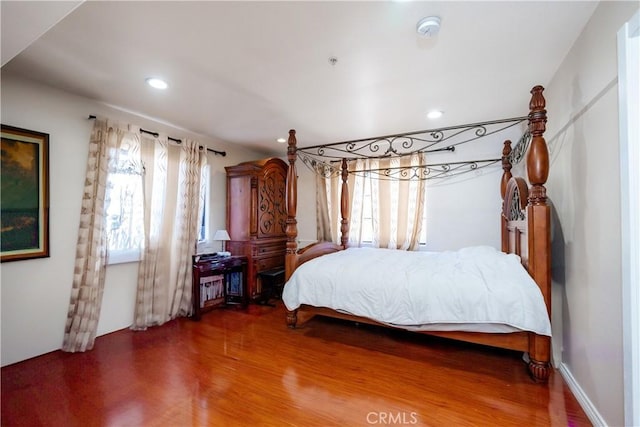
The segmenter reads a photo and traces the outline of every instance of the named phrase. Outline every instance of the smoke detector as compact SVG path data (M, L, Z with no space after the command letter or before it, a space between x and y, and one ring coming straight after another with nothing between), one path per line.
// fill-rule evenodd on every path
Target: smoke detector
M440 27L440 18L435 16L432 16L423 18L417 23L416 28L417 33L422 36L427 37L432 37L436 36L439 31Z

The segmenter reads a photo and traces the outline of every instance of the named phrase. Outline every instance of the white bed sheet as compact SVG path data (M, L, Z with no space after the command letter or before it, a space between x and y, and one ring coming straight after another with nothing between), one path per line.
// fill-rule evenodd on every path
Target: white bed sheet
M487 246L477 246L454 251L437 252L405 251L375 248L352 248L316 258L300 266L285 285L282 297L287 309L293 310L304 304L319 307L325 307L365 317L394 326L412 330L452 330L476 332L496 332L529 331L542 335L551 336L551 327L542 294L536 284L521 264L519 257L513 254L506 254Z

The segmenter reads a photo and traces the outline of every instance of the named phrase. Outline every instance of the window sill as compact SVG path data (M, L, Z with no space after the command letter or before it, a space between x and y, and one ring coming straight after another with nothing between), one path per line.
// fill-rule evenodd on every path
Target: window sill
M109 253L107 261L107 265L111 265L129 263L139 262L141 259L141 255L139 250L127 250L125 251L114 251Z

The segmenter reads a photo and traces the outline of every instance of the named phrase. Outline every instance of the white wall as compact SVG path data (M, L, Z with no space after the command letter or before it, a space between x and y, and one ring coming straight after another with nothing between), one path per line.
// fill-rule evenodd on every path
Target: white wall
M316 189L314 172L305 166L301 161L296 161L296 169L298 177L297 185L298 183L297 213L298 241L299 249L311 243L317 241L317 227L316 223L317 219L316 208Z
M553 202L559 223L555 227L552 246L554 299L554 334L561 323L563 369L570 373L592 407L587 409L594 422L610 425L624 425L623 410L623 382L622 357L620 187L618 122L616 32L638 9L638 2L601 2L545 91L549 119L546 135L551 151L551 166L547 192Z
M214 149L227 151L227 157L214 156L211 152L208 158L211 168L211 229L224 228L226 211L226 186L224 166L248 160L259 159L261 155L193 134L186 133L156 122L119 111L87 99L75 96L3 73L1 84L1 120L3 124L44 132L50 135L50 258L1 263L1 362L2 366L59 349L62 343L71 289L80 208L90 132L93 122L87 119L89 114L111 118L168 134L174 137L190 137ZM137 272L137 263L107 266L105 290L98 332L101 335L127 327L132 324Z
M500 183L503 172L499 164L488 169L482 174L471 173L466 180L450 182L434 182L428 181L427 192L427 243L425 249L431 251L455 250L464 247L480 245L488 245L500 249L501 245L500 230L500 213L502 200L500 194Z

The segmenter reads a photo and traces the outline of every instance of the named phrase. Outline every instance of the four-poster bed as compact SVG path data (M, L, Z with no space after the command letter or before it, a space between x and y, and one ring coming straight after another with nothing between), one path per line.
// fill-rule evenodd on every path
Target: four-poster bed
M368 140L350 141L344 144L329 144L313 148L314 154L340 161L342 181L340 243L319 242L298 251L297 244L297 183L296 158L302 158L305 163L318 167L316 161L307 156L310 151L298 147L294 130L289 131L288 156L289 165L286 190L288 215L287 220L286 278L289 282L297 268L324 255L323 262L341 251L348 253L349 210L347 177L349 173L347 159L371 157L380 158L405 155L417 152L454 151L456 146L471 139L464 139L464 133L475 133L474 139L493 133L490 126L498 126L501 130L528 120L527 141L530 145L527 152L526 165L528 181L511 175L514 156L522 156L527 148L522 141L512 150L510 141L505 142L501 158L478 161L457 162L413 168L409 171L372 171L387 179L396 174L424 179L436 172L445 176L460 167L472 171L501 161L503 171L500 187L502 199L501 223L502 255L517 259L528 273L527 278L537 290L545 319L549 323L551 303L550 264L550 209L547 203L545 184L548 176L549 162L547 147L543 135L547 118L542 86L532 88L528 115L524 117L428 131L429 137L423 137L420 132L385 136ZM471 329L417 330L422 333L528 353L528 369L535 381L547 381L550 371L550 323L547 332L542 333L537 329L521 328L517 325L507 332L475 332ZM301 324L316 315L345 319L365 323L415 330L402 325L390 324L367 315L360 315L303 302L290 307L285 299L287 306L287 323L291 328ZM385 152L381 150L383 143L389 145ZM463 134L462 142L454 141Z

